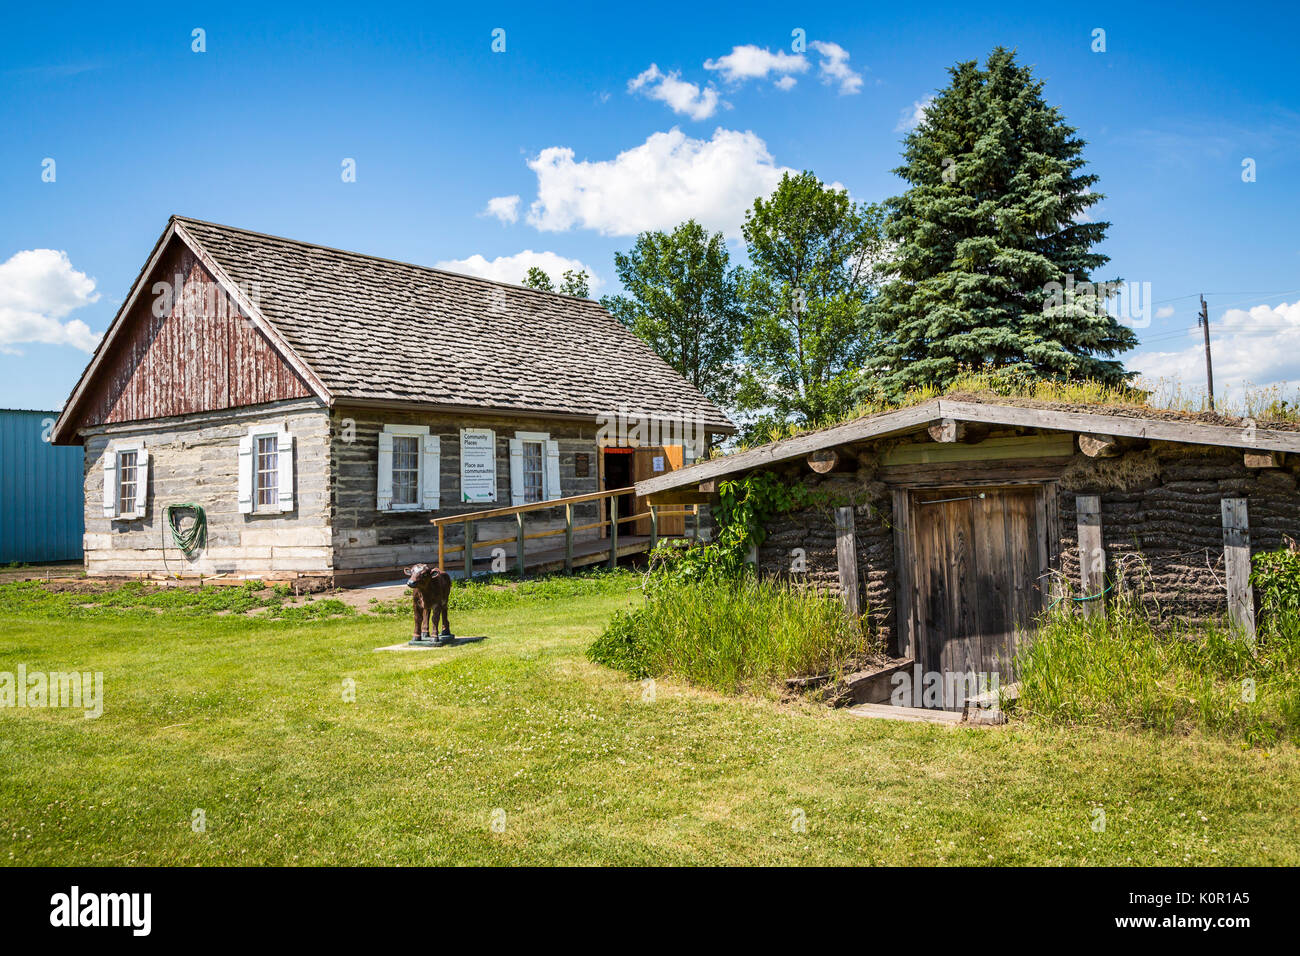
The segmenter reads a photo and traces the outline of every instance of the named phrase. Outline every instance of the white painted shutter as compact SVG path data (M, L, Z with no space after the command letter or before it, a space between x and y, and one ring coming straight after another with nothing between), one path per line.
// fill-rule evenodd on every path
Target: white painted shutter
M426 434L421 436L422 458L421 468L422 498L422 506L424 510L437 510L440 506L440 436Z
M553 440L546 440L544 444L545 448L545 496L549 501L561 497L558 441Z
M523 441L513 437L509 442L510 480L511 502L513 506L525 504L525 492L523 474Z
M288 512L294 510L294 435L287 431L281 431L277 436L278 503L280 512Z
M393 437L391 433L381 431L378 436L377 479L377 510L386 511L390 509L392 503L393 493L392 473L393 467Z
M148 450L142 443L137 451L137 468L136 475L137 479L135 505L135 510L130 517L137 518L145 517L147 509L149 470L150 459Z
M254 461L253 436L246 434L240 438L238 452L237 481L238 493L238 509L240 513L253 513Z
M118 493L117 470L117 451L109 444L103 452L103 476L104 480L103 497L103 515L112 518L117 517Z

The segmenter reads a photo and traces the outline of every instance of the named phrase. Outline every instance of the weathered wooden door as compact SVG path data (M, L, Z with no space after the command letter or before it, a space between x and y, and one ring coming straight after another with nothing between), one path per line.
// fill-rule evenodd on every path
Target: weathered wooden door
M635 483L682 468L684 461L684 447L680 445L635 447L633 476ZM685 529L685 515L661 515L658 532L662 535L682 535ZM651 531L651 519L647 517L634 523L634 534L649 535ZM648 512L649 506L644 497L638 496L635 502L636 514Z
M911 492L910 520L912 531L912 618L913 644L924 673L941 675L943 708L960 708L968 691L995 674L1000 687L1012 682L1018 630L1028 627L1043 605L1042 579L1047 570L1046 530L1041 519L1044 489L1040 486L923 490Z

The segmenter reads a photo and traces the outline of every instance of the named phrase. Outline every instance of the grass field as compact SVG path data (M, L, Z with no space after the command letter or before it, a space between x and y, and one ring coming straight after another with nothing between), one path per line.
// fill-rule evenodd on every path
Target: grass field
M70 616L13 596L0 604L0 671L91 670L105 674L105 711L97 720L63 709L0 709L0 862L19 864L572 864L718 863L849 864L1300 864L1300 756L1291 745L1250 749L1203 737L1038 726L968 729L867 720L806 705L718 695L667 682L648 688L585 660L584 650L614 612L638 597L605 584L589 592L490 601L452 616L459 635L488 635L484 642L439 651L376 653L375 648L405 639L407 619L364 614L328 619L182 615L169 608L85 610ZM345 680L355 681L355 702L345 701ZM194 832L195 810L202 811L205 829Z

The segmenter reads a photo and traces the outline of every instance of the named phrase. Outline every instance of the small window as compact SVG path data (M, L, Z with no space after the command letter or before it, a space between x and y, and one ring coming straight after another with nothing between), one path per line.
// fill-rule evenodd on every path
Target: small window
M272 436L259 436L256 441L255 484L257 510L279 510L278 437Z
M118 515L132 515L136 510L136 505L138 490L138 452L134 450L119 452L117 462L119 480L118 485Z
M544 447L542 442L534 441L524 441L522 445L523 459L523 476L524 498L525 503L532 503L544 500Z
M394 505L414 505L418 502L419 482L420 436L395 435L393 441L392 476Z

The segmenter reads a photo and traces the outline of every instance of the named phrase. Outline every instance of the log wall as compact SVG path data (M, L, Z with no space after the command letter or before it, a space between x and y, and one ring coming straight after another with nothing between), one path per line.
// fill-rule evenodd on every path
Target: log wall
M1276 550L1290 538L1300 541L1300 461L1290 457L1280 468L1247 468L1241 450L1160 442L1108 459L1094 459L1080 453L1034 459L975 461L963 466L918 464L902 469L882 465L899 457L900 446L928 443L923 439L884 442L857 450L858 470L844 475L816 475L804 462L775 469L782 480L815 489L828 488L854 505L859 581L873 623L889 643L895 638L896 567L890 490L903 482L923 482L934 476L947 480L982 480L981 475L1003 475L1005 480L1057 480L1057 568L1076 596L1081 594L1075 498L1093 494L1100 498L1102 539L1108 577L1150 614L1164 620L1202 620L1225 615L1228 609L1221 504L1223 498L1246 498L1252 552ZM767 539L758 551L762 574L801 582L829 593L839 591L832 508L810 508L774 517L767 525ZM804 548L808 571L791 574L792 551Z
M598 491L596 425L550 419L502 418L338 407L332 414L331 460L332 474L331 524L336 569L346 570L394 566L437 559L437 532L428 519L511 505L509 441L519 431L548 433L559 444L561 494L568 496ZM378 436L385 425L426 425L440 438L441 466L439 511L377 511ZM462 503L460 485L460 432L461 428L489 428L495 431L497 498L496 503ZM475 524L475 540L494 540L516 534L516 518ZM527 516L528 533L565 527L562 509ZM575 506L575 524L597 521L597 503ZM581 452L589 454L588 476L576 476L575 455ZM446 544L459 544L463 536L461 525L446 528ZM555 536L556 546L563 547L563 536ZM596 536L592 530L576 537Z

